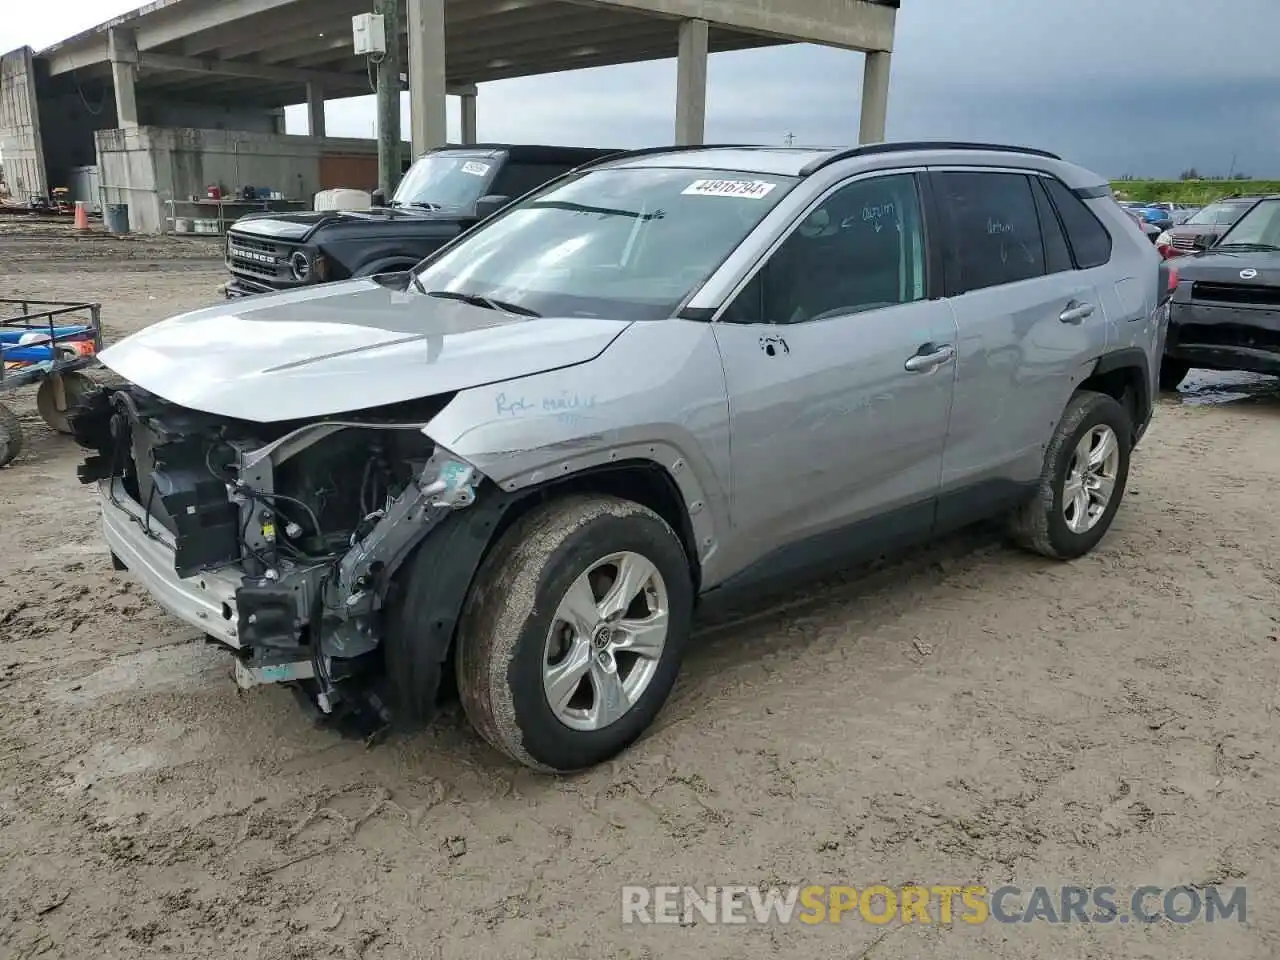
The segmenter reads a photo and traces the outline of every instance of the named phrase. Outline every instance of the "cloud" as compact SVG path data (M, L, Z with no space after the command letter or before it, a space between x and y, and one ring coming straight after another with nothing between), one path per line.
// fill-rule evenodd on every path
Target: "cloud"
M1225 174L1231 164L1259 176L1280 176L1280 85L1277 81L1275 38L1280 32L1280 0L1239 0L1217 5L1191 0L905 0L899 13L888 122L889 137L987 139L1047 147L1107 174L1174 175L1189 166ZM670 142L674 128L675 64L666 61L483 84L479 104L480 134L488 140L631 146ZM801 143L844 143L856 141L863 57L854 52L796 46L714 55L709 68L708 139L778 143L790 132ZM10 3L0 21L0 48L46 45L133 7L129 0L47 0L38 6ZM328 104L328 129L332 135L371 136L374 112L370 97ZM290 107L290 130L303 131L306 111ZM449 126L454 139L460 134L455 101Z

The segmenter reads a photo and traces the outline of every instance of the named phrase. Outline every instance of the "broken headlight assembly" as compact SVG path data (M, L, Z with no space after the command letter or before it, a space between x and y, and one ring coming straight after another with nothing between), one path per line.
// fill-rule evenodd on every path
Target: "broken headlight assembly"
M328 713L338 699L338 681L377 671L384 609L395 573L433 528L454 512L473 505L482 478L474 466L434 443L424 432L427 421L448 401L447 396L334 420L275 426L235 421L174 406L134 387L103 390L75 419L78 440L97 452L79 470L83 482L99 482L105 496L118 505L131 501L138 534L171 545L176 575L188 583L214 571L236 573L234 596L224 606L223 617L234 624L238 682L244 687L266 682L308 681L317 704Z

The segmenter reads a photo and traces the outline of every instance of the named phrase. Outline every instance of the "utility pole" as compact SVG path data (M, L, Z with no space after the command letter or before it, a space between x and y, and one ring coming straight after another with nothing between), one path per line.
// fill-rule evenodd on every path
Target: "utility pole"
M401 175L402 161L401 113L400 106L402 83L401 79L400 30L404 0L381 0L380 9L384 22L387 49L381 60L377 63L377 122L379 169L379 186L388 201L394 193Z
M788 132L784 138L784 142L786 146L790 147L794 145L795 137L794 133Z

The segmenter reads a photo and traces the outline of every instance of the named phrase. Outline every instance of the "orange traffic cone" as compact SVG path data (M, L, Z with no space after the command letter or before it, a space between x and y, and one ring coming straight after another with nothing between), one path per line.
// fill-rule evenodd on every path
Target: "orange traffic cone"
M76 230L89 230L89 225L87 211L87 204L83 201L75 201L74 225Z

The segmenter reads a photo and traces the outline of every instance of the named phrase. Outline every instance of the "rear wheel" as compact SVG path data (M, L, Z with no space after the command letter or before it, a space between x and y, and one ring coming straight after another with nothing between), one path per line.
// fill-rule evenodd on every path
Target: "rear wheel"
M575 496L538 507L504 534L480 569L460 622L456 667L460 699L472 725L494 747L528 766L549 771L573 771L608 760L634 742L652 722L670 693L691 628L693 589L687 557L679 538L659 516L639 504L606 496Z
M1162 359L1159 375L1159 386L1162 391L1172 392L1178 387L1188 374L1190 370L1190 364L1166 357Z
M1037 495L1016 511L1011 522L1014 539L1027 549L1055 559L1073 559L1088 553L1105 535L1122 500L1127 481L1133 428L1132 420L1125 408L1112 397L1091 391L1081 391L1073 396L1047 449Z

